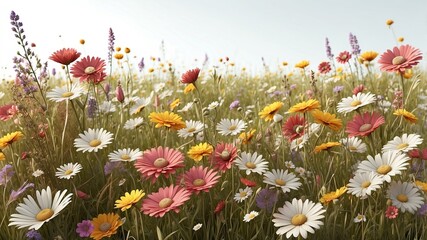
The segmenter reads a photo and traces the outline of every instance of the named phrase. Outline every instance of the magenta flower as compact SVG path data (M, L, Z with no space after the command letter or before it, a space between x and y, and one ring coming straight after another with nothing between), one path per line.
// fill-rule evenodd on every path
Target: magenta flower
M344 51L340 53L336 58L339 63L344 64L348 62L351 58L351 54L347 51Z
M89 237L92 232L94 229L94 227L90 220L83 220L83 221L77 224L76 232L78 233L80 237Z

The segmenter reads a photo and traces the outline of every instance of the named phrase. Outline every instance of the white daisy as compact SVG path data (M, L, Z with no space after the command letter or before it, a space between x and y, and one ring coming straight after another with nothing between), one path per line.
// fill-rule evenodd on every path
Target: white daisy
M304 135L291 141L290 149L293 150L299 149L303 148L304 144L308 141L309 136L308 135Z
M362 161L358 166L358 172L373 172L387 182L391 182L391 177L402 173L402 171L407 170L406 166L410 164L407 162L411 159L405 154L401 154L397 151L390 151L382 154L378 154L373 157L369 155L367 160Z
M245 222L249 222L259 215L260 214L256 211L252 211L249 213L245 214L243 221Z
M416 210L420 208L423 203L424 205L424 199L421 195L418 188L412 183L404 182L403 183L399 181L398 182L392 181L388 190L387 194L392 201L392 204L398 208L403 212L407 211L413 215L416 211Z
M366 222L366 216L362 214L358 213L359 214L355 217L353 221L356 223L363 222L361 221Z
M193 231L197 231L202 227L202 223L200 223L196 224L193 228Z
M44 171L43 171L39 169L35 170L32 174L32 176L37 177L39 177L44 174Z
M158 93L159 91L163 90L166 84L163 82L159 83L157 83L153 85L154 92Z
M307 199L304 202L300 199L293 198L292 202L285 202L284 206L278 209L278 213L274 213L273 217L274 226L279 228L276 232L277 235L282 235L286 234L286 238L290 238L291 236L298 237L300 234L305 240L308 232L313 233L315 229L319 229L323 222L319 220L325 218L323 214L326 211L320 203L315 203Z
M358 95L354 95L350 97L344 98L338 103L337 107L337 111L340 113L345 113L345 114L353 111L359 108L367 105L373 103L376 99L375 95L371 93L366 93L360 92L356 94Z
M203 131L204 127L203 123L199 121L187 120L185 122L186 127L178 130L178 136L184 138L191 137L200 132Z
M390 109L392 104L391 102L384 99L380 101L378 101L378 106L382 111L386 112Z
M208 105L208 109L211 110L213 110L217 108L220 104L218 101L215 101L213 102Z
M57 167L57 171L54 175L61 179L68 179L72 178L78 173L79 173L82 168L81 164L77 163L70 163L62 165L58 169Z
M362 140L356 137L351 137L349 138L344 138L340 140L340 142L348 151L352 152L363 153L367 151L367 146L366 144L362 142Z
M286 168L290 169L294 169L295 167L294 163L291 161L285 161L285 163L284 163Z
M48 185L47 189L43 189L41 192L39 191L36 192L36 196L37 202L33 197L29 195L23 199L24 203L19 203L16 209L17 213L11 215L10 222L8 226L16 225L19 229L27 227L30 229L38 230L44 223L49 221L58 215L71 201L72 192L65 196L67 190L57 192L52 200L52 193L50 188Z
M240 170L242 170L246 171L246 175L248 175L253 172L261 175L268 170L268 162L266 162L262 155L258 155L255 151L253 154L245 152L242 152L240 157L236 160L235 161L236 165L238 166Z
M161 100L165 98L173 95L173 91L171 90L167 90L163 91L159 96L160 101Z
M242 202L248 198L252 195L253 191L250 187L246 187L245 189L239 189L239 192L235 194L234 199L237 202Z
M132 130L140 126L143 122L143 118L142 117L138 117L136 118L130 119L126 121L123 127L123 128L128 130Z
M103 148L110 144L113 139L113 134L103 129L104 128L98 129L93 129L89 128L88 131L84 131L84 133L79 135L80 138L76 138L74 141L74 145L77 149L77 151L83 151L83 153L87 151L90 152L97 152L98 150Z
M151 94L149 97L145 98L138 98L131 108L130 107L130 112L132 115L140 113L143 109L151 103L152 98Z
M269 171L264 174L264 183L281 188L284 193L288 192L292 190L296 190L302 185L299 178L294 174L292 173L288 173L288 170L277 169L273 169L271 172Z
M108 155L110 161L113 162L121 161L128 162L134 161L143 156L143 154L138 148L133 150L133 149L128 148L126 149L120 149L113 152Z
M409 134L409 135L405 133L405 134L402 135L402 137L395 136L393 140L390 140L387 144L383 146L382 151L383 152L398 150L397 151L407 152L411 150L416 148L417 146L423 142L423 140L420 135L414 134Z
M98 106L99 111L102 113L112 113L116 111L116 108L114 104L110 101L104 101L103 103Z
M374 191L379 188L380 188L383 183L383 179L379 176L373 172L356 172L354 178L350 179L349 184L347 184L348 189L347 192L351 194L361 198L361 199L365 199Z
M190 102L188 103L181 109L176 112L188 112L192 107L194 103L195 102Z
M53 101L58 102L64 101L67 100L71 100L77 98L82 95L85 90L84 89L80 84L76 83L72 84L70 89L68 90L67 86L60 87L56 87L51 91L46 94L46 97Z
M232 135L236 135L245 130L246 126L247 126L245 122L241 120L237 119L231 119L233 120L227 119L223 119L217 124L216 128L219 132L221 134L225 136Z

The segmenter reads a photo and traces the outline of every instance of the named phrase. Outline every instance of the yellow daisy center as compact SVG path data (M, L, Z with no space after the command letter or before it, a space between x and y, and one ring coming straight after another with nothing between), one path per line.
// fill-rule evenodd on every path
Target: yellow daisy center
M155 163L153 163L155 167L160 168L162 168L168 165L169 163L166 159L162 158L158 158L153 162Z
M42 210L36 215L36 220L39 221L44 221L50 218L54 213L53 209L47 208Z
M371 182L369 181L365 181L363 182L362 182L361 186L362 188L366 188L370 186L371 184Z
M282 179L277 179L276 178L275 183L281 186L284 186L286 183L287 182Z
M74 95L74 93L69 91L70 92L64 92L61 96L64 98L70 97Z
M304 224L306 221L307 223L307 217L303 214L297 214L293 216L291 220L291 224L295 226L300 226Z
M361 125L359 129L360 132L363 132L368 130L371 129L372 125L373 124L366 123L362 125Z
M95 147L99 146L102 142L98 139L94 139L90 141L89 144L90 147Z
M121 159L127 161L131 159L131 157L127 154L122 154L121 157Z
M349 146L349 150L352 151L350 152L357 151L357 147L353 146Z
M251 169L255 169L256 168L256 164L255 164L252 162L248 162L244 165L248 168Z
M233 125L229 127L228 130L233 131L238 127L234 125Z
M394 65L399 65L407 61L406 60L403 56L397 56L393 58L392 63Z
M173 200L169 198L163 198L159 203L159 207L162 208L166 208L170 206L173 202Z
M390 172L392 169L390 165L382 165L377 168L377 173L384 175Z
M239 192L241 193L239 194L241 198L245 197L247 194L244 190L243 192Z
M408 202L408 198L407 195L403 194L398 194L396 197L397 200L401 202Z
M352 101L350 105L353 107L355 107L360 105L363 103L359 100L354 100L353 103Z
M91 66L87 67L86 67L84 71L86 75L87 74L93 74L91 73L95 72L95 68Z
M101 224L100 223L99 230L102 232L107 232L109 229L110 231L111 225L109 222L105 222Z
M406 143L402 143L398 145L397 148L399 150L405 149L405 148L409 146L410 145Z
M193 181L193 185L196 186L202 186L206 184L205 180L203 179L196 179Z
M220 155L222 160L227 161L230 159L231 155L229 151L227 150L223 150L225 151L222 151Z
M67 170L63 173L66 175L69 175L73 173L73 170L69 170L71 169Z
M197 129L193 127L191 128L190 128L186 131L190 133L191 133L195 131Z

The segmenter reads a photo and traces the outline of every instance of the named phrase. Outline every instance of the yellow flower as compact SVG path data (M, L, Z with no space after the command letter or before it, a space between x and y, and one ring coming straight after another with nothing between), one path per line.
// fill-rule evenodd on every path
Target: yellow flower
M407 79L411 78L413 76L413 72L412 69L406 69L403 75L404 78Z
M317 109L315 109L315 110L311 112L313 117L314 117L316 123L319 123L328 127L335 131L338 131L342 126L342 120L337 118L335 114L329 114L331 113L321 111Z
M253 137L255 132L257 131L254 129L252 129L248 132L244 132L240 134L238 138L242 141L242 144L248 144Z
M84 45L85 44L85 40L84 39L80 39L79 43L80 41L80 44Z
M195 87L194 84L190 83L191 84L187 84L184 90L185 95L186 94L193 91L194 89L195 91Z
M151 122L156 123L156 128L164 127L171 128L177 130L181 129L185 127L185 123L182 120L181 116L171 112L166 111L160 113L154 112L150 113L149 117Z
M404 40L404 38L402 37L398 37L397 40L399 42L403 42Z
M94 228L90 236L92 238L96 240L99 240L105 237L110 237L118 232L117 231L117 230L123 223L120 218L119 215L112 213L108 213L110 214L100 214L90 222L93 224Z
M115 48L116 52L120 52L121 51L121 47L117 47Z
M332 147L339 146L342 144L338 142L328 142L323 144L322 144L315 147L314 152L317 153L318 153L324 150L328 150L332 148Z
M285 61L283 62L282 63L283 66L287 66L288 64L289 63Z
M126 54L130 53L130 48L126 47L124 51Z
M292 113L297 112L302 113L309 112L315 109L319 109L320 107L320 102L314 99L310 99L310 100L303 102L297 104L291 107L288 111L288 113Z
M6 135L1 138L0 139L0 149L4 148L19 140L24 136L22 132L18 131L14 132L13 132Z
M149 68L148 72L149 70L149 74L150 73L154 72L155 69L153 68Z
M395 22L391 19L388 19L386 22L387 25L390 26Z
M123 59L124 55L120 53L116 53L115 55L114 53L114 58L118 60L119 60Z
M412 113L407 111L404 109L398 109L394 111L393 115L400 116L404 117L405 119L406 120L413 124L417 123L418 118L413 114Z
M127 192L126 191L125 196L121 196L120 199L115 201L115 208L121 208L121 211L125 211L130 208L140 200L146 194L141 190L132 190L131 193Z
M173 111L176 107L180 105L180 99L177 99L173 101L169 106L171 111Z
M337 199L341 196L347 191L347 187L345 186L338 189L329 193L324 194L320 199L320 202L323 204L328 204L328 203Z
M427 183L416 180L415 183L418 188L424 192L427 193Z
M2 152L0 152L0 161L4 161L6 158L4 153Z
M267 106L260 112L259 111L259 116L264 119L266 120L264 121L269 121L273 120L274 115L278 112L283 105L283 103L281 102L275 102Z
M362 59L362 63L365 61L370 62L375 59L378 55L378 53L374 51L367 51L363 52L360 56L361 61Z
M201 143L197 145L190 148L190 149L187 153L191 159L192 159L197 162L199 162L203 157L204 156L209 156L213 151L213 147L207 143Z
M304 69L306 67L310 64L310 62L306 60L303 60L299 62L295 65L296 68L300 68Z

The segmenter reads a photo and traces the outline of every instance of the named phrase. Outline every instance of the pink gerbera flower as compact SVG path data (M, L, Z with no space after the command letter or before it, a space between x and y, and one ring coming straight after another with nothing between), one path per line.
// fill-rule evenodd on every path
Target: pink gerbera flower
M195 83L193 82L197 81L200 71L200 69L198 68L194 68L196 69L189 70L183 74L181 78L181 82L186 84Z
M398 208L396 206L390 205L392 206L388 206L387 211L386 209L385 216L389 219L393 219L397 218L398 214Z
M80 57L81 53L79 52L77 52L77 50L73 48L64 48L62 49L57 51L52 54L49 58L51 60L64 65L68 65L70 64Z
M145 214L154 217L162 217L168 212L172 210L177 213L181 210L178 208L191 198L190 197L191 193L185 189L178 186L171 186L163 188L160 188L158 192L150 194L147 198L143 200L142 205L141 211Z
M385 120L383 116L382 116L378 113L375 112L371 113L367 112L360 115L355 115L352 121L348 122L346 129L346 131L349 135L349 137L360 136L367 136L373 132L375 130L381 125L385 123Z
M422 54L420 50L413 47L409 45L403 45L398 47L394 47L393 50L388 50L382 54L378 62L381 64L380 69L383 71L404 73L406 69L409 69L418 64L419 61L422 60Z
M199 194L201 191L208 192L210 188L214 187L214 186L218 181L219 177L220 178L214 170L210 170L206 167L207 168L203 168L203 166L198 166L200 167L193 166L193 167L189 169L185 174L184 172L184 183L187 190L194 193Z
M86 81L88 82L92 82L96 84L100 83L104 80L106 76L105 69L106 66L105 61L98 57L93 57L87 56L74 64L71 69L71 74L73 74L73 77L80 78L80 82Z
M304 118L303 116L296 115L292 115L294 116L289 117L283 125L282 128L282 132L285 137L287 137L290 142L294 141L293 140L303 136L304 135L304 131L307 125L307 123Z
M218 143L213 154L212 154L210 159L216 168L222 171L225 171L231 168L234 160L237 156L237 148L233 144L223 143Z
M351 54L347 51L344 51L340 53L339 54L336 58L339 63L344 64L348 62L351 58Z
M150 179L154 183L159 176L163 174L168 179L169 175L175 173L176 169L184 166L183 159L184 161L184 155L180 151L166 147L164 149L161 145L160 147L150 149L145 151L142 157L135 161L135 167L146 179Z
M354 95L356 95L360 92L363 92L365 90L365 86L362 84L361 84L357 86L352 90L354 91L352 91Z
M329 62L323 61L325 62L321 62L318 67L318 69L321 74L325 74L331 71L331 66Z
M10 104L6 104L8 105L1 106L0 109L0 120L5 121L9 120L11 118L16 114L18 113L18 109L16 105Z

